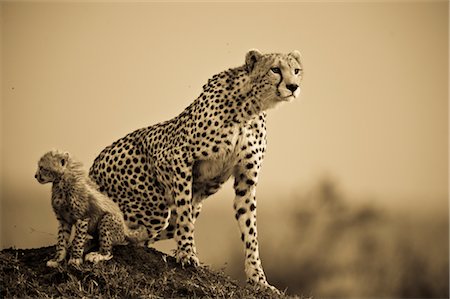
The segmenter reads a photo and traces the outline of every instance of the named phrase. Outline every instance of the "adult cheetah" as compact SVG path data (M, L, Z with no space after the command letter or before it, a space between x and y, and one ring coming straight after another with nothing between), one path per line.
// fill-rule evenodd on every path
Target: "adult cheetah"
M98 191L98 186L90 179L79 161L75 160L69 153L56 150L52 150L43 155L39 161L35 177L40 184L52 183L52 192L51 201L53 209L59 223L57 249L55 257L47 262L47 266L55 267L65 260L69 246L69 240L73 225L75 229L75 233L71 248L71 256L69 260L70 265L79 266L82 262L83 253L89 239L96 235L100 247L98 252L92 252L86 255L86 260L93 262L112 259L112 245L123 244L128 240L136 243L148 239L147 232L143 227L135 230L128 228L124 221L123 215L117 204Z
M259 256L256 221L256 202L255 195L258 178L266 147L266 110L282 102L289 102L299 96L302 67L299 51L294 51L288 54L262 54L257 49L247 52L244 66L232 68L215 75L205 84L199 97L178 116L168 121L134 131L105 148L95 160L90 170L90 175L103 191L119 205L129 225L146 225L150 237L148 243L174 237L177 244L176 259L183 264L199 265L194 240L194 223L200 212L203 199L217 192L222 184L233 175L235 193L234 204L235 214L241 233L241 238L245 246L245 271L249 282L273 288L267 283Z

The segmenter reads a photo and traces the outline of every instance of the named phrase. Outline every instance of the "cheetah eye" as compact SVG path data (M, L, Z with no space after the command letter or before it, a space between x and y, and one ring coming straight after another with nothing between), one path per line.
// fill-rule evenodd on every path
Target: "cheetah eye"
M280 68L276 67L272 67L274 68L271 68L271 71L276 74L280 74L281 72Z
M296 75L300 73L299 72L302 70L298 68L297 67L294 71L295 76Z

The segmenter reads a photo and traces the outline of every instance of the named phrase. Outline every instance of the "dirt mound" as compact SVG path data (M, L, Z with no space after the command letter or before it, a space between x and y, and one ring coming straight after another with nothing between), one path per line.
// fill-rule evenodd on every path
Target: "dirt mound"
M147 298L209 297L218 298L288 298L284 296L279 296L268 290L262 290L249 286L243 287L223 273L211 270L204 266L196 268L191 267L183 268L172 257L150 248L130 246L118 246L114 248L114 256L112 260L94 265L85 262L80 268L69 267L66 265L53 269L46 266L46 261L54 255L55 249L54 246L32 249L6 249L0 252L0 298L12 298L37 297L41 298L58 297L68 297Z

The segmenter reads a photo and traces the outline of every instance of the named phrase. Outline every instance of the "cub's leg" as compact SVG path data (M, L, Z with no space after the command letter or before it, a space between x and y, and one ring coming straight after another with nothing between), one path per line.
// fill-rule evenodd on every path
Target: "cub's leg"
M124 230L122 221L118 217L111 214L105 214L101 219L98 226L99 242L100 247L98 252L92 252L86 255L85 260L95 263L102 261L109 260L113 257L112 252L112 246L120 244L124 244L126 243Z
M57 217L57 219L59 223L58 234L58 238L56 248L56 253L54 258L48 261L46 265L50 267L56 267L66 258L69 238L70 238L71 230L71 225L61 219L61 218Z
M84 219L78 219L75 225L75 236L73 242L72 240L71 257L69 260L69 265L77 266L82 263L82 258L86 242L88 238L88 230L89 218Z

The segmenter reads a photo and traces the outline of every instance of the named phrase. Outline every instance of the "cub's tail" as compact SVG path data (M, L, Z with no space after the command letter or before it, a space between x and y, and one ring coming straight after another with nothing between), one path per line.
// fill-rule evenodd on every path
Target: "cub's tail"
M129 228L126 224L125 227L125 235L127 240L133 243L139 243L144 241L148 239L149 237L147 230L145 227L146 226L140 226L136 228Z

